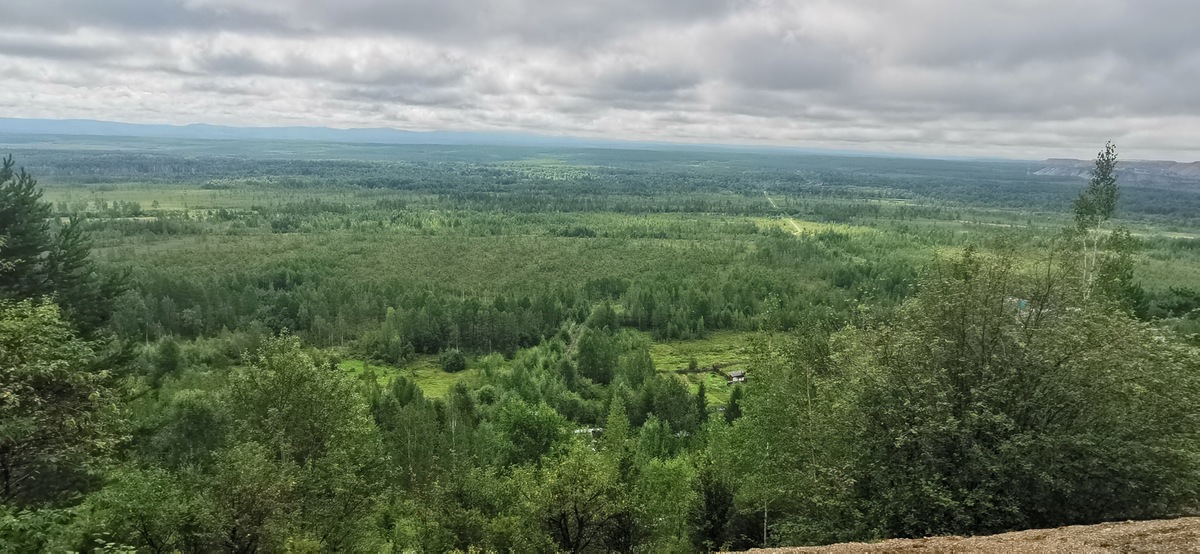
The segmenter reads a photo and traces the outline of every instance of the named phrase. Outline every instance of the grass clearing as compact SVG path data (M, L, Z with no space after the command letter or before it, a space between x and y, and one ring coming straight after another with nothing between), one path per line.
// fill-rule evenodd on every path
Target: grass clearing
M380 384L385 385L397 376L402 375L413 381L427 398L444 398L457 381L474 373L472 369L457 373L449 373L441 369L435 355L424 355L401 367L387 365L360 359L348 359L340 362L338 367L358 378L368 371L374 372Z
M693 357L700 367L731 364L745 365L751 360L754 340L762 335L756 332L721 331L710 333L707 338L696 340L684 340L653 343L651 347L651 356L658 371L671 371L687 368Z
M724 331L711 333L706 339L657 342L651 344L650 351L656 368L660 371L671 371L688 368L691 360L695 359L699 367L710 367L714 364L724 366L733 364L732 370L753 371L749 365L753 357L754 345L763 335L757 332ZM704 373L688 374L683 376L693 394L696 393L701 382L705 383L707 401L710 406L720 406L726 403L733 389L727 383L725 377L709 372Z

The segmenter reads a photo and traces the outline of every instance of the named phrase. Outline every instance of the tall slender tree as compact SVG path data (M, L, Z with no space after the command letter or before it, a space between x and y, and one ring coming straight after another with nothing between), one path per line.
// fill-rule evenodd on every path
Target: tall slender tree
M1090 290L1096 277L1096 271L1099 264L1099 247L1103 236L1100 232L1101 225L1112 217L1115 211L1119 197L1119 189L1116 176L1117 156L1115 145L1108 141L1104 148L1098 153L1089 185L1080 194L1074 202L1074 211L1076 232L1080 234L1083 244L1083 266L1082 273L1085 290Z
M0 261L9 269L0 274L0 296L28 298L45 294L48 283L45 260L52 243L49 218L51 211L50 204L42 201L36 180L23 169L14 172L15 163L11 155L0 161L0 239L5 245L0 251Z

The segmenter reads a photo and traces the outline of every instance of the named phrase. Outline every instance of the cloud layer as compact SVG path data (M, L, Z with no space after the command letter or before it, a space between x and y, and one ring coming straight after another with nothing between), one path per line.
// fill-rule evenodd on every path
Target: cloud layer
M955 155L1037 157L1092 154L1106 139L1116 141L1125 157L1200 160L1200 4L1191 0L727 0L505 0L468 2L456 0L105 0L24 0L5 9L5 32L0 37L0 116L104 119L137 122L525 131L598 137L720 143L751 143Z

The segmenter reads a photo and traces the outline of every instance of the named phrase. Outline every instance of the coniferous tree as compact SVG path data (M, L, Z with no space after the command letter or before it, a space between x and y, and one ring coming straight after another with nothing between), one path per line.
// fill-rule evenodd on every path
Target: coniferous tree
M17 171L13 170L15 164L11 155L0 162L0 239L4 244L0 257L7 270L0 274L0 296L30 298L46 294L49 282L44 261L52 244L50 224L51 205L43 201L35 179L23 169Z
M738 419L742 414L741 406L742 390L741 386L735 386L725 406L724 415L726 422L731 423Z
M0 163L0 239L4 244L0 254L0 293L0 298L27 298L50 297L62 308L65 317L70 320L85 337L92 336L107 324L112 314L113 302L124 289L122 275L101 276L88 256L92 245L82 230L82 221L74 218L60 226L52 223L52 205L43 200L35 178L23 169L14 172L15 162L10 155Z

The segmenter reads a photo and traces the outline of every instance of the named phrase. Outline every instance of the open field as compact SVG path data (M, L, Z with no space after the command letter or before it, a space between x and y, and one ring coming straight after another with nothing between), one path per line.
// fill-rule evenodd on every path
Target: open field
M406 377L416 384L427 398L442 398L446 396L453 385L461 379L470 378L474 373L470 370L457 373L448 373L438 365L436 356L422 356L400 367L356 359L342 360L338 366L358 379L369 373L375 375L381 385L385 385L398 375Z

